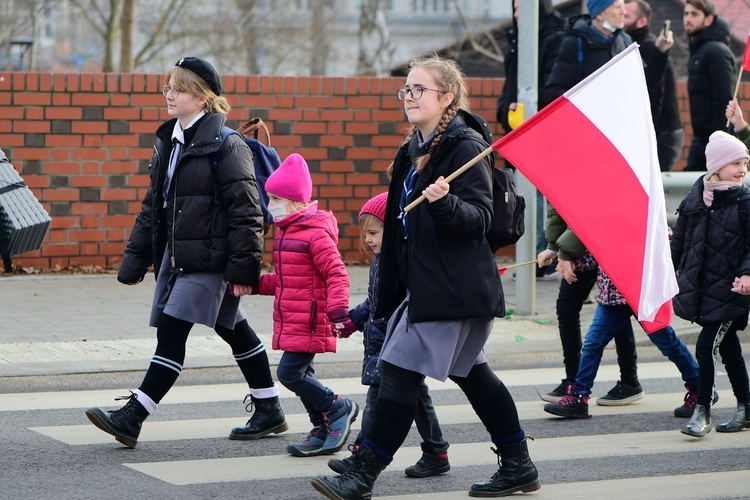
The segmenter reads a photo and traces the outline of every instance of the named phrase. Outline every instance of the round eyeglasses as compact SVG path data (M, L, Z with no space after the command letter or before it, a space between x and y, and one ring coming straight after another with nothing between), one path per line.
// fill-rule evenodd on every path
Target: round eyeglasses
M181 90L175 87L172 87L168 85L164 85L162 88L162 93L166 98L171 92L175 100L180 94Z
M397 98L401 101L405 101L408 94L414 100L419 100L423 96L423 92L426 90L432 91L440 93L447 93L441 90L419 86L411 88L402 88L397 91Z

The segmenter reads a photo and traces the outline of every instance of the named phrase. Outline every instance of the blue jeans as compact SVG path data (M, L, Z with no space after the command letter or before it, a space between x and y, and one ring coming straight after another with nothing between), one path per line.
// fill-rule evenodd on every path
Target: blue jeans
M427 384L423 380L419 389L419 400L415 417L415 424L422 440L421 447L424 452L433 453L447 452L449 446L448 442L444 440L437 416L429 393ZM373 416L372 414L378 397L380 386L374 385L369 387L366 398L366 405L362 414L361 429L355 441L354 445L359 445L365 438L369 429Z
M629 305L608 306L599 304L596 308L592 323L585 337L579 370L576 378L577 394L590 395L604 349L623 325L629 321L633 313ZM680 372L685 383L690 386L697 386L699 378L698 365L688 349L676 335L672 327L668 326L648 335L653 344L659 348L660 352L676 365Z
M320 426L324 424L323 414L330 408L336 398L332 390L320 383L314 376L315 372L313 360L315 353L283 352L277 368L277 376L280 383L299 397L305 407L313 426Z

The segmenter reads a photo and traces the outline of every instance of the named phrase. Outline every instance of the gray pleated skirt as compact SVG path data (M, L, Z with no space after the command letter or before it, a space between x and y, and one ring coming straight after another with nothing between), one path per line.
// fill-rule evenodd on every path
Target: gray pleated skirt
M233 329L236 323L243 321L246 317L244 310L240 306L240 298L229 294L222 273L186 273L172 274L169 259L169 252L165 252L158 276L153 299L149 325L157 328L161 313L196 324L202 324L213 329L217 324L226 328Z
M388 321L386 336L381 353L380 359L405 369L410 370L444 382L449 376L466 377L474 365L486 363L483 348L491 332L494 318L472 318L457 320L434 321L415 323L408 323L408 310L409 294Z

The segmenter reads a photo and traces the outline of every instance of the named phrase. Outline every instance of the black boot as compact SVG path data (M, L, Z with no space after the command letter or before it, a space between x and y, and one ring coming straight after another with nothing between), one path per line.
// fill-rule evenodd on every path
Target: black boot
M500 445L498 450L490 448L497 454L499 469L492 477L489 482L473 484L469 491L469 496L476 497L503 497L519 491L528 492L539 490L541 486L536 468L529 457L526 439L518 443Z
M244 427L237 427L233 428L229 436L230 439L239 440L254 440L272 433L279 434L288 430L288 426L283 412L280 406L278 397L262 399L257 399L251 395L247 395L242 403L246 402L248 396L251 398L251 403L245 407L248 412L255 410L252 416Z
M368 446L360 446L356 453L353 466L337 477L319 476L311 480L313 487L328 498L338 500L369 500L372 496L372 490L376 479L386 466Z
M90 408L85 411L87 417L98 428L114 436L117 441L131 448L136 448L137 444L137 439L141 431L142 423L149 415L148 411L138 402L137 395L131 392L131 395L115 398L115 400L128 400L126 405L120 409L116 410L104 411L99 408Z
M348 448L351 453L351 456L341 459L329 459L328 464L329 468L338 473L342 474L352 466L356 457L356 453L360 445L353 444L349 444Z

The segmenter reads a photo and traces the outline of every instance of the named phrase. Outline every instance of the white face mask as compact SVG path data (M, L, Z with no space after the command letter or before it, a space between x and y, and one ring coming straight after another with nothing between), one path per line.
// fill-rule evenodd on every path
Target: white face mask
M268 209L270 214L274 220L274 221L278 221L288 216L289 214L286 208L288 204L288 202L281 204L277 204L273 206L269 206Z
M614 26L606 20L605 19L602 23L602 27L607 30L613 33L619 28Z

